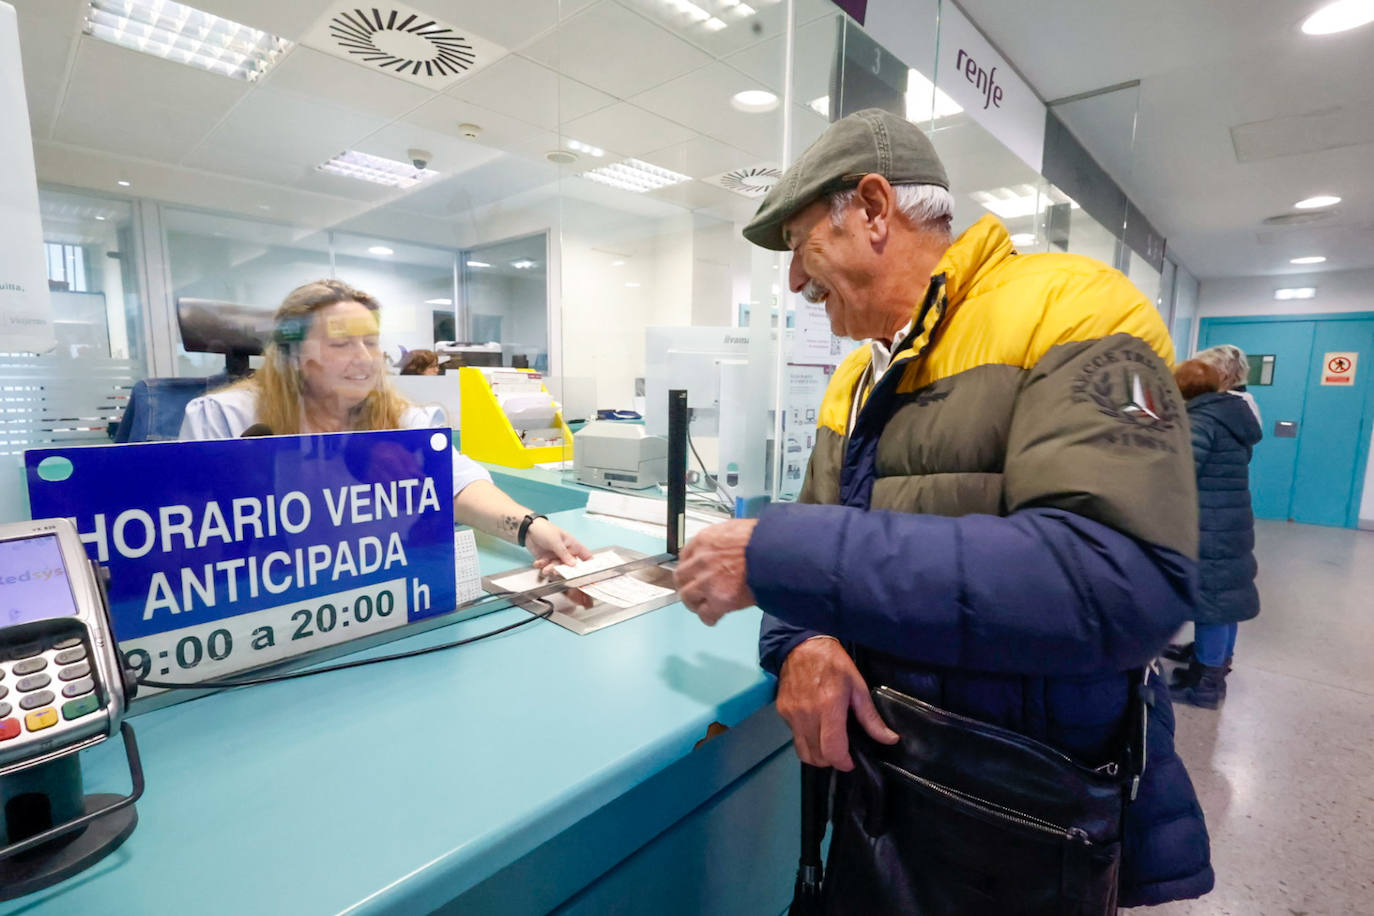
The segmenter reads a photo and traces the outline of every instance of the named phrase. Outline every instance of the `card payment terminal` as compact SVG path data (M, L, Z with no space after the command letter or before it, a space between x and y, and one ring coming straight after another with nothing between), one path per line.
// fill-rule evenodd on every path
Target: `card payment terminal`
M125 710L127 685L113 636L101 583L72 522L63 518L0 524L0 775L75 752L104 740L117 731Z

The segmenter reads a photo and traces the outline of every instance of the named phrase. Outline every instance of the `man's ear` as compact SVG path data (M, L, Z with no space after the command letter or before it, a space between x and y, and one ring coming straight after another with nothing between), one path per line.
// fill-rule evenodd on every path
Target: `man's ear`
M856 202L860 207L865 217L865 224L871 241L877 245L885 242L890 231L896 210L895 191L886 178L876 173L870 173L862 178L856 188Z

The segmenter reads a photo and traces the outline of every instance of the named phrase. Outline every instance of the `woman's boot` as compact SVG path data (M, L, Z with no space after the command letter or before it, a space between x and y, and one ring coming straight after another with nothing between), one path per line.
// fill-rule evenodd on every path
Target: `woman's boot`
M1180 687L1171 687L1171 695L1174 699L1200 708L1215 709L1219 707L1225 698L1227 669L1223 667L1200 666L1201 670L1195 683Z

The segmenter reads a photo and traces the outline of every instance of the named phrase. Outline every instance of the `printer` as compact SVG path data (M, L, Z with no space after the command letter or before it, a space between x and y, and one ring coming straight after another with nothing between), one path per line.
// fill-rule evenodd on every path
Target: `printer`
M632 489L642 489L654 486L667 478L667 442L665 438L649 435L643 424L615 421L590 421L574 437L574 472L577 481L591 486Z

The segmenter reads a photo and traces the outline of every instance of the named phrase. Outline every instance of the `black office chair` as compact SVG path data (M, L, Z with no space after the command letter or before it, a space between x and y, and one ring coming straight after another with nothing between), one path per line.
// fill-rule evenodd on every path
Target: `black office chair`
M178 323L184 349L189 352L221 353L225 355L225 372L208 377L140 379L133 387L128 406L115 432L116 443L177 440L187 404L195 398L250 374L249 357L261 354L273 331L273 311L242 304L186 297L176 301Z

